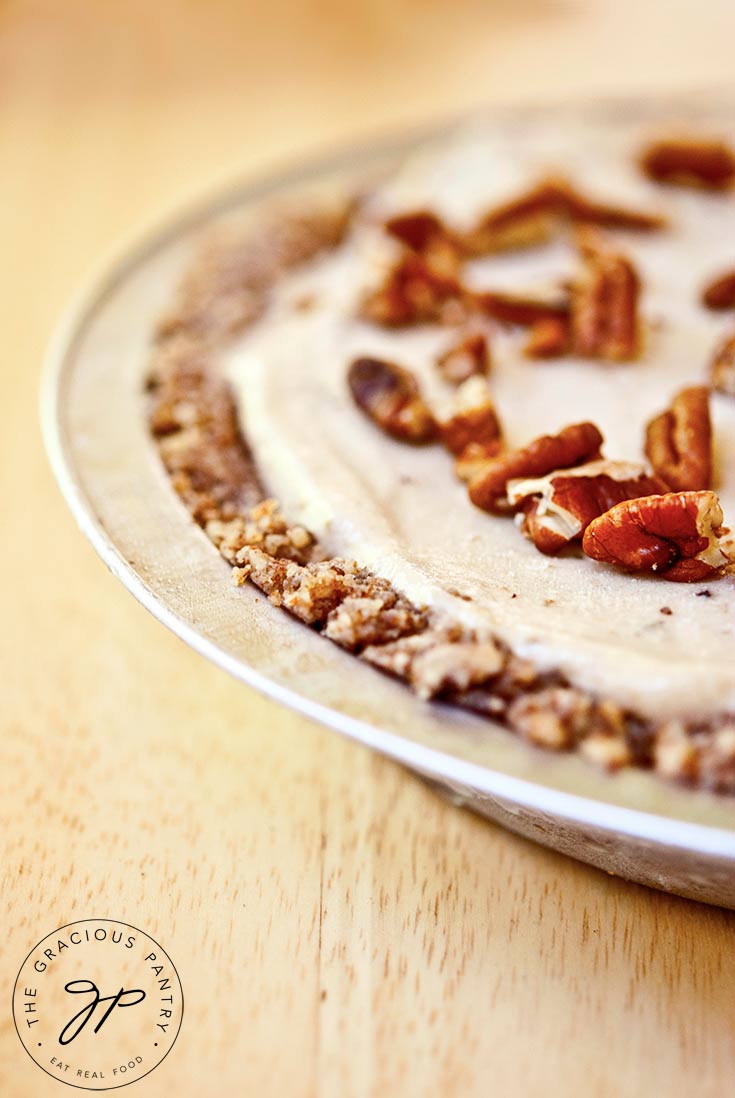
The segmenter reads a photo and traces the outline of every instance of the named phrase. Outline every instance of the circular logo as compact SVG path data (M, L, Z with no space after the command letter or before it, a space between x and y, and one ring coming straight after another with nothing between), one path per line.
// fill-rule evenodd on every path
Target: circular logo
M88 1090L109 1090L138 1081L156 1067L170 1051L178 1035L183 1015L183 994L178 974L167 952L147 934L126 923L108 919L90 919L67 924L41 940L23 962L13 991L13 1014L18 1035L29 1055L46 1073L66 1084Z

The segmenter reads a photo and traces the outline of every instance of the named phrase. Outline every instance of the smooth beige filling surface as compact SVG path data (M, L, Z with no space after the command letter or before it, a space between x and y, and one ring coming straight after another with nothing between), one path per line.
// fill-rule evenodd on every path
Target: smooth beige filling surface
M613 234L642 273L646 344L640 362L615 365L572 359L535 363L522 357L523 333L488 328L494 361L490 384L510 447L584 419L594 420L605 435L605 457L640 463L645 423L684 385L704 382L713 345L733 319L706 312L697 302L703 283L735 263L735 198L658 189L635 176L631 155L644 135L631 130L602 135L587 129L562 135L555 145L545 133L504 144L475 129L412 161L373 201L374 224L359 225L341 248L285 279L266 315L227 352L223 366L233 383L244 430L268 491L277 497L291 520L305 523L332 554L353 557L390 581L415 602L440 608L469 624L489 626L518 651L545 667L559 667L572 682L656 718L678 715L695 719L735 710L735 577L691 585L626 575L570 552L556 559L542 556L509 519L487 515L473 507L455 476L450 455L439 445L415 448L388 439L353 404L345 381L348 363L359 354L388 358L414 370L430 403L441 414L453 391L441 378L434 361L457 334L436 325L389 331L356 319L357 304L366 288L377 283L396 252L377 224L384 213L429 206L455 224L469 224L478 213L532 183L547 168L564 168L574 181L597 196L667 213L672 227L653 235ZM466 276L475 286L503 290L547 290L575 269L571 244L561 242L472 262ZM717 490L728 523L735 526L735 401L716 394L712 398Z

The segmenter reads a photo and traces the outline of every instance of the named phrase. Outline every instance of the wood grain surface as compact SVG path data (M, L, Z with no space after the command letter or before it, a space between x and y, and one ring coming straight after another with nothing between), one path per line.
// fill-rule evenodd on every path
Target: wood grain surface
M141 1098L219 1094L265 1098L449 1096L726 1095L735 1090L735 915L645 891L537 848L448 805L400 769L260 698L187 649L143 611L105 570L69 518L43 456L36 414L39 362L56 317L75 286L105 252L159 212L233 174L249 174L331 143L483 103L702 84L731 78L734 15L731 3L541 0L427 0L220 2L194 0L5 0L0 5L0 235L3 259L1 400L2 570L0 797L2 896L0 951L0 1095L11 1098L62 1093L25 1054L15 1033L9 1001L19 963L36 940L70 920L103 915L132 922L160 940L178 966L187 1002L182 1034L168 1059L132 1091Z

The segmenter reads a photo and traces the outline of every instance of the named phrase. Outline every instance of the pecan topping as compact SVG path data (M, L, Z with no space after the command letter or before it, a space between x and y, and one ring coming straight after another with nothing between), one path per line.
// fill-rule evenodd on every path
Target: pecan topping
M462 242L469 253L475 255L527 246L544 242L558 229L568 223L591 224L602 227L644 231L660 229L666 220L656 214L628 209L589 199L562 177L554 177L543 181L518 197L505 203L486 214L475 228L463 237Z
M524 515L521 527L523 533L532 540L537 549L546 554L555 554L571 542L580 540L589 523L621 501L664 492L668 487L657 478L647 475L642 466L629 463L602 460L575 467L570 470L556 471L544 477L511 481L507 487L507 501L514 508L520 505Z
M593 423L585 422L566 427L556 435L543 435L522 448L507 453L484 463L469 483L469 496L475 505L487 511L507 510L508 504L504 499L509 481L518 478L543 476L553 471L578 465L597 457L603 440L602 435Z
M498 251L529 246L547 240L555 229L564 212L560 189L556 181L551 180L540 183L527 192L501 205L487 213L474 228L461 239L465 248L471 255L480 255Z
M640 283L634 267L626 257L607 248L601 236L593 230L587 230L579 234L579 244L585 264L585 271L573 288L571 313L574 351L583 356L612 360L634 359L639 349L639 328L637 312Z
M735 308L735 270L724 273L706 286L702 294L702 303L709 309L718 311Z
M486 337L482 332L468 335L458 343L448 348L437 360L437 365L444 379L453 384L460 384L474 375L487 375L490 368L490 354Z
M443 223L435 214L426 210L420 210L415 212L394 216L385 222L386 231L408 247L417 252L424 252L439 238L446 238L450 235Z
M409 253L401 258L388 274L382 286L368 295L362 304L361 313L364 318L385 326L402 326L422 322L442 320L447 305L460 297L460 285L452 275L443 274L436 270L419 254Z
M389 234L413 251L420 254L434 272L447 276L458 274L462 255L461 244L437 216L428 210L420 210L415 212L395 216L386 221L385 228Z
M660 215L616 206L588 199L578 191L567 185L566 190L567 213L573 223L592 225L607 229L618 229L632 231L656 231L666 226L666 219Z
M735 180L735 153L722 141L693 138L659 140L651 145L641 154L640 164L644 173L656 182L718 190L728 189Z
M532 325L526 342L524 346L524 354L528 357L541 359L559 357L567 353L570 347L570 326L568 318L560 316L550 316L538 320Z
M524 327L533 326L542 321L551 319L562 321L569 315L569 304L564 300L545 300L528 296L492 291L482 291L471 295L471 302L483 312L502 323Z
M349 368L348 383L355 403L379 426L387 433L397 439L413 443L424 443L434 439L437 431L435 420L421 397L417 382L411 373L394 363L368 357L355 360Z
M583 538L583 551L593 559L613 564L632 572L654 572L674 581L694 583L732 570L733 562L723 538L729 533L722 525L723 515L717 496L708 490L657 495L621 502L589 524Z
M458 391L455 410L451 417L440 425L441 440L448 449L462 461L487 459L496 455L502 447L502 431L487 384L483 378L475 377L465 382Z
M712 465L711 425L709 407L709 391L704 385L684 389L675 396L670 408L652 419L647 426L645 452L655 472L675 491L692 491L710 488Z
M727 337L716 349L711 365L710 372L712 388L724 394L735 397L735 332Z

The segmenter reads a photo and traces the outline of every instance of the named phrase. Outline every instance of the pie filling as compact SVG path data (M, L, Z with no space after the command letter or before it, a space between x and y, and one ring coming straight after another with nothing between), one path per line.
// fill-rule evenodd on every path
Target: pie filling
M735 402L724 385L710 391L712 353L728 329L728 315L703 306L699 293L714 275L735 267L735 197L660 184L641 174L631 130L603 136L590 129L504 141L476 127L410 160L397 175L354 205L279 212L255 233L224 229L209 240L184 280L175 310L160 326L151 373L152 429L176 490L233 568L236 582L254 581L276 603L361 658L406 680L422 697L452 700L499 720L537 746L580 752L605 767L646 766L674 779L735 793L735 554L723 525L735 521ZM595 424L603 449L569 465L509 478L499 507L478 508L468 490L441 425L473 408L484 392L500 426L498 442L483 415L483 442L471 473L583 420ZM581 327L579 266L591 246L574 219L595 217L605 236L601 273L605 303L639 294L631 324L610 323L604 308L593 314L594 332ZM350 388L350 365L362 360L398 366L417 388L426 415L421 446L401 440L401 431L416 428L410 394L378 394L383 404L360 406ZM505 311L519 300L547 305L562 347L543 359L529 353L528 324L499 319L497 294ZM610 516L643 532L641 554L672 551L644 572L609 564ZM410 301L415 317L375 311L396 308L396 271L414 276L426 259L440 284ZM561 168L574 185L546 184L542 208L509 229L507 210L541 179L559 179ZM683 479L677 499L695 527L673 534L668 512L676 475ZM425 216L386 232L386 220L414 211L430 211L445 236ZM449 369L447 355L463 337L472 337L475 359L454 359ZM656 416L670 434L652 451L645 432ZM667 444L666 484L649 464ZM707 442L694 415L703 402L710 424ZM591 510L589 483L606 502ZM690 472L692 454L712 470ZM638 496L668 501L651 507L642 507ZM689 491L688 476L709 478ZM714 157L707 171L726 171Z

